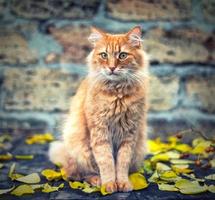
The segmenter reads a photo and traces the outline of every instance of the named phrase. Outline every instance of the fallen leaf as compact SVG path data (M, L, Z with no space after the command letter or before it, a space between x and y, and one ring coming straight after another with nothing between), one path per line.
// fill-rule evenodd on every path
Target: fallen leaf
M172 169L177 173L183 173L181 174L187 173L185 174L190 173L194 171L191 169L189 169L189 165L185 164L186 165L172 165Z
M65 170L62 168L60 170L61 175L63 180L68 181L68 178L67 178Z
M13 158L12 154L8 153L6 154L1 154L0 156L0 160L4 161L11 160Z
M177 176L177 174L173 171L164 171L164 172L160 174L160 178L163 178L161 179L166 178L164 179L172 178L176 178Z
M34 157L34 155L15 155L16 160L17 159L28 160L32 160Z
M205 154L205 149L211 145L213 143L211 141L201 140L197 142L196 142L194 147L192 151L190 152L193 154Z
M155 163L159 161L169 161L170 158L169 157L166 153L160 153L162 154L157 154L152 157L151 158L151 162L154 162Z
M12 139L12 137L8 134L2 134L4 135L0 136L0 143L2 143L6 141L11 141Z
M32 185L31 186L33 190L44 188L44 185L46 184L34 184Z
M70 180L69 184L71 188L76 189L83 189L84 187L84 183L82 183L77 181L71 182Z
M10 167L8 175L13 181L12 177L13 172L14 174L16 163L13 163Z
M26 143L29 144L34 144L36 143L41 144L45 144L45 143L53 141L54 139L53 135L50 133L47 133L43 134L35 134L25 140Z
M150 182L157 182L155 181L159 180L159 176L157 170L155 170L151 177L147 180Z
M184 159L173 159L169 161L173 164L178 164L176 165L183 164L181 165L188 164L193 164L194 162L195 161Z
M213 160L210 160L211 167L214 168L215 166L215 159L211 159Z
M5 194L11 191L16 187L14 185L13 187L6 189L0 189L0 195Z
M46 169L42 171L41 174L46 177L47 180L52 181L50 180L60 179L62 176L61 172L58 172L54 170L50 169Z
M40 181L40 175L39 177L38 173L33 173L25 176L19 177L21 178L16 178L15 180L20 182L32 184L35 183L39 183Z
M178 191L178 188L175 187L175 185L173 185L162 183L163 184L158 184L158 186L159 190L166 191Z
M34 192L34 191L30 185L22 184L24 185L20 185L11 192L12 195L21 196L24 194L33 194Z
M177 187L181 193L186 194L196 194L200 193L205 192L209 189L208 188L206 185L200 186L198 182L199 181L190 181L186 179L182 179L178 181L177 181L175 185L175 187Z
M0 163L0 169L4 167L4 164Z
M57 191L62 188L64 187L64 183L62 183L58 186L51 186L47 183L46 183L43 188L42 192L47 193L48 193L52 192Z
M186 152L190 152L192 149L189 145L185 144L178 144L174 146L174 150L175 149L181 152L185 153Z
M145 173L149 174L153 173L152 165L150 161L151 160L144 160L144 162L143 169L147 172Z
M158 162L157 164L156 162L156 167L157 171L167 171L172 169L167 165L160 162Z
M204 178L210 180L215 180L215 174L211 174L207 176Z
M215 185L209 185L208 187L208 191L212 192L210 193L215 193Z
M107 195L112 193L107 192L105 188L105 185L102 185L100 189L100 191L102 195Z
M142 174L138 173L134 173L130 175L129 178L130 182L132 183L133 187L134 190L138 190L146 188L148 185L145 178Z
M81 190L86 193L91 193L100 191L100 188L95 186L92 186L86 182L84 182L84 188Z

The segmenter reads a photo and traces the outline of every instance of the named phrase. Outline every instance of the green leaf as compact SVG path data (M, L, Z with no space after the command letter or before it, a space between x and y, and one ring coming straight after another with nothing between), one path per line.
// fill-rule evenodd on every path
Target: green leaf
M14 174L16 163L13 163L10 167L10 169L8 175L13 181L12 176L13 172Z
M21 196L25 194L33 194L34 192L34 191L30 185L22 184L24 185L20 185L11 192L12 195Z
M159 190L166 191L178 191L178 188L175 187L175 185L166 184L164 183L160 183L162 184L158 184L158 186Z
M208 187L208 191L212 192L210 193L215 193L215 185L209 185Z
M179 190L181 193L186 194L196 194L200 193L205 192L209 189L208 188L206 185L200 186L198 182L199 181L190 181L186 179L182 179L178 181L177 181L175 185Z
M17 159L26 160L32 160L34 157L34 155L15 155L16 160Z
M17 178L15 180L20 182L32 184L33 183L39 183L40 181L40 175L39 177L38 173L33 173L31 174Z
M193 164L194 162L195 161L184 159L173 159L169 161L173 164L178 164L176 165L182 164L180 165L189 164Z
M138 173L134 173L130 175L129 178L130 182L132 183L133 187L134 190L138 190L146 188L148 185L145 178L142 174Z
M167 165L160 162L159 162L157 163L156 164L156 170L159 171L167 171L172 169Z
M16 187L14 185L13 187L6 189L0 189L0 195L5 194L11 191Z
M150 182L157 182L159 180L159 176L157 170L155 170L151 177L147 180Z
M215 180L215 174L211 174L207 176L204 178L210 180Z

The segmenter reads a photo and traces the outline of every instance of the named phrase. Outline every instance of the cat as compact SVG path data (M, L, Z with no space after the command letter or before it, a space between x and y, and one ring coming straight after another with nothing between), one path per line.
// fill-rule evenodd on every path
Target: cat
M63 134L62 141L53 142L50 147L49 156L52 162L61 164L69 177L73 180L84 180L93 185L99 186L104 185L106 192L113 192L120 191L127 192L133 189L128 177L130 173L137 171L143 162L144 156L147 150L146 142L147 136L147 115L148 105L147 100L148 70L148 61L146 53L142 50L141 35L142 31L140 26L136 26L128 32L123 34L113 34L107 33L97 28L92 27L92 31L89 37L89 41L93 44L93 49L87 58L89 68L89 72L87 76L81 84L72 100L69 114L63 128Z

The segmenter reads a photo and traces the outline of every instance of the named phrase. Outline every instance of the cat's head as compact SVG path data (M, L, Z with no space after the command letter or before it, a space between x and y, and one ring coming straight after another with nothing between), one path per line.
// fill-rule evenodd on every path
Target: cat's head
M123 34L113 34L107 33L101 30L96 28L92 28L92 32L88 39L93 45L93 49L88 58L88 62L90 69L90 73L100 77L101 79L108 80L116 81L124 79L133 79L138 78L137 76L141 74L146 66L147 61L144 53L142 49L141 30L140 26L136 26L128 32Z

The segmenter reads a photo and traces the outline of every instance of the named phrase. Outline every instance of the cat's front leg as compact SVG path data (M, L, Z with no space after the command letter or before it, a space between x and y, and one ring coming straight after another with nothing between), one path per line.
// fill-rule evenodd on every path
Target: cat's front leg
M97 128L92 130L91 131L91 145L92 151L99 169L102 185L104 185L107 192L112 192L110 193L117 191L116 177L115 174L115 165L112 150L110 143L108 139L107 131Z
M130 135L122 141L119 147L118 153L117 154L116 171L118 190L120 191L127 192L132 190L133 188L130 182L128 177L129 173L129 169L131 162L133 154L135 144L134 137L133 135Z

